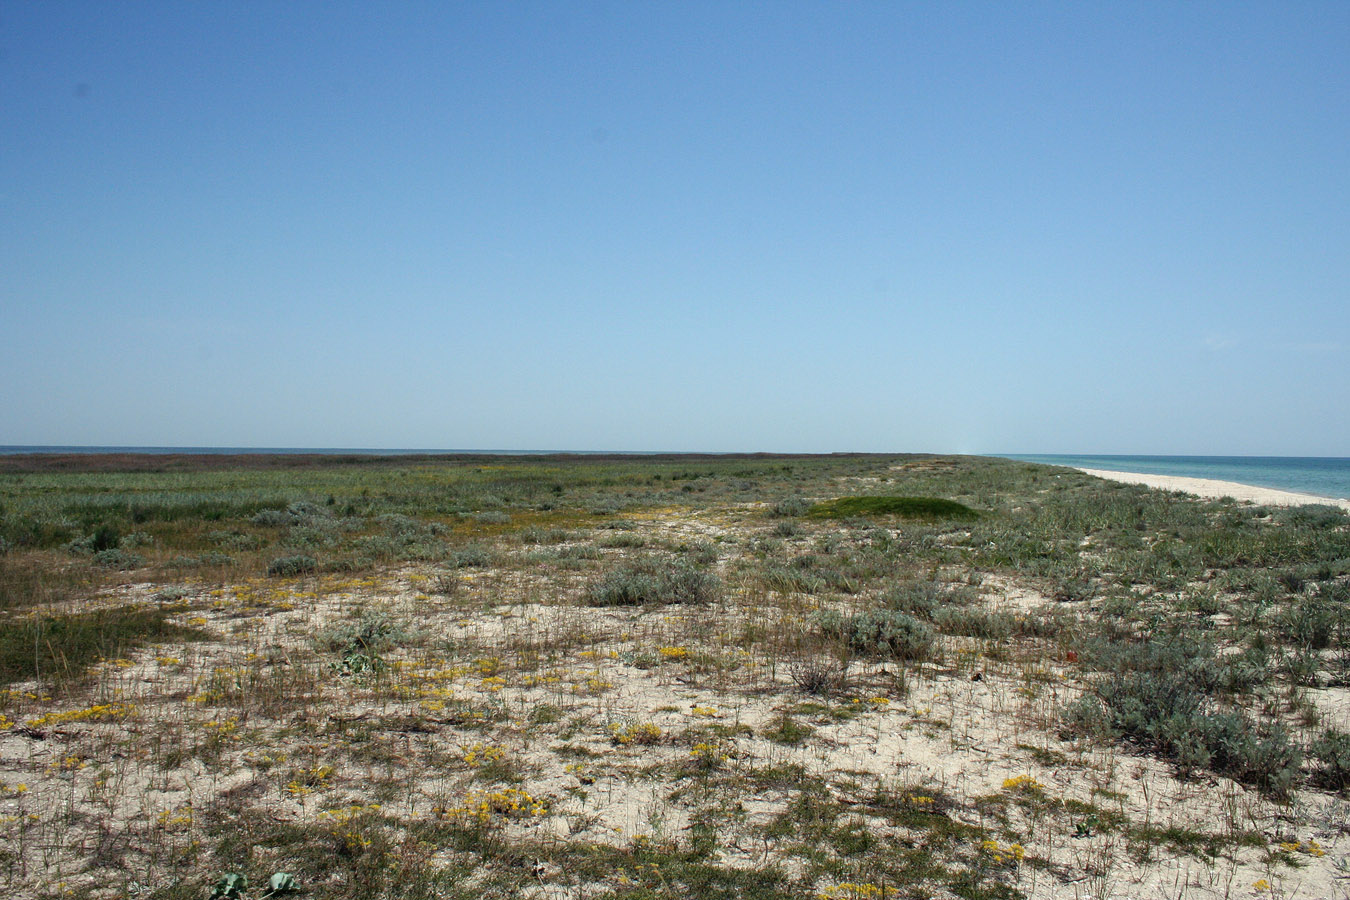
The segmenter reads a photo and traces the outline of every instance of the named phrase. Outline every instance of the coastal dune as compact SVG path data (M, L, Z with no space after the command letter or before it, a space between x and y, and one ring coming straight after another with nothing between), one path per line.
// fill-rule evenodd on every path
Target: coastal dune
M1226 497L1270 506L1291 506L1311 504L1320 504L1334 506L1350 511L1350 500L1324 497L1250 485L1222 480L1080 468L1085 473L1105 479L1191 494L1204 498L1216 499Z

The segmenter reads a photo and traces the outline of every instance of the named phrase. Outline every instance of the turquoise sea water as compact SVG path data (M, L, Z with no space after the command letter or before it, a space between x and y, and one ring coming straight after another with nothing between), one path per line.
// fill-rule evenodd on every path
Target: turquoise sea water
M1006 458L1047 464L1114 471L1212 479L1298 492L1321 497L1350 498L1350 458L1302 457L1148 456L1122 455L1027 455L997 454Z

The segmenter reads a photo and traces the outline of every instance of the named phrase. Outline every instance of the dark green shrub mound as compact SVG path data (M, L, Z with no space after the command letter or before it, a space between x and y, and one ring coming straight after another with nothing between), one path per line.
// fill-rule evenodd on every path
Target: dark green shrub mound
M928 624L907 614L888 609L880 609L846 617L835 611L823 612L819 618L821 630L828 637L843 641L855 652L870 656L906 660L920 661L929 657L934 641L934 631Z
M601 606L683 603L696 604L712 602L721 595L722 583L714 574L699 569L685 560L643 560L613 571L588 587L584 599L588 605Z
M846 518L872 516L896 516L919 519L972 519L980 517L978 512L958 502L939 498L925 497L871 496L857 496L840 498L815 504L805 514L813 518Z

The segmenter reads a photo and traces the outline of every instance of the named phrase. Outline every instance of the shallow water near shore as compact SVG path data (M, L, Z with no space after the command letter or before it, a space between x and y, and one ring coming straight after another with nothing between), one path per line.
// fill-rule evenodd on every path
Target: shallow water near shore
M1001 455L1010 459L1070 467L1220 480L1297 492L1323 497L1350 498L1350 458L1326 457L1162 456L1130 455Z

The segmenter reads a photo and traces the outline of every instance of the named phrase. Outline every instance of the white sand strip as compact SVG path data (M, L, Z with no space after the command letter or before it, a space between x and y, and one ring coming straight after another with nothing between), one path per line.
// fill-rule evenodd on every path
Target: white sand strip
M1324 504L1350 510L1350 500L1323 497L1220 480L1138 473L1133 473L1081 468L1080 471L1105 479L1135 484L1172 491L1178 491L1206 498L1219 498L1228 497L1264 505L1289 506L1312 504Z

